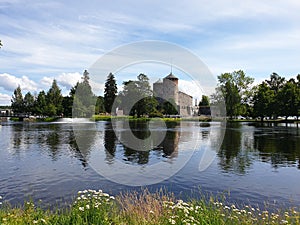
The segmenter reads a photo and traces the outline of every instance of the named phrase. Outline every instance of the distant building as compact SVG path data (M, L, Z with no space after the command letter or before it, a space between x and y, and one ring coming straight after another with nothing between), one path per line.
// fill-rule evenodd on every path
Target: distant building
M172 101L176 104L179 116L192 116L193 112L193 107L192 103L193 101L193 97L185 93L178 90L178 80L180 80L171 73L169 75L164 78L163 79L163 80L160 79L154 83L153 84L153 90L154 96L165 101Z

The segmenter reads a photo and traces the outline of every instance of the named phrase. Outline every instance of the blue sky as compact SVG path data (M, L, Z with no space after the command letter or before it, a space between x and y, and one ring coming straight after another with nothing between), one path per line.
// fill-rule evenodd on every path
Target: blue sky
M300 72L300 2L296 0L280 0L269 1L247 0L241 1L237 0L153 1L63 1L15 0L0 0L0 35L3 45L0 51L0 105L10 104L10 100L13 90L20 84L24 94L28 91L37 92L43 89L47 90L55 77L64 93L68 92L69 88L77 82L84 70L88 68L102 55L121 45L144 40L158 40L171 42L190 50L204 62L215 76L222 73L242 69L258 83L267 78L273 71L285 77L292 77ZM155 71L145 69L144 73L161 73L163 77L169 73L169 67L165 66ZM121 83L126 76L120 72L117 78ZM102 92L103 84L98 84L97 88L98 94Z

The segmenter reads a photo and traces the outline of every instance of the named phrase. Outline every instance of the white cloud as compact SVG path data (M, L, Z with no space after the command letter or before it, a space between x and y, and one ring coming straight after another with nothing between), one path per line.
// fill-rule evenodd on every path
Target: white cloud
M37 89L37 85L34 81L29 79L27 76L23 76L20 78L17 77L9 74L7 73L3 73L1 74L0 75L0 87L8 91L14 91L20 84L21 89L24 91L36 91Z
M0 93L0 105L10 105L11 101L9 100L11 100L11 96L7 95L9 94L4 94Z
M278 69L299 71L298 63L300 48L298 39L299 35L300 5L299 1L291 0L278 0L271 3L267 0L247 0L243 1L235 0L217 0L213 1L207 0L182 1L176 0L171 2L151 1L138 1L128 0L125 5L121 0L116 3L104 2L74 2L71 6L61 1L43 2L30 2L14 1L14 5L9 0L3 0L0 8L4 6L7 13L0 15L0 20L5 22L0 25L0 36L4 45L1 50L0 63L2 67L2 72L13 74L35 75L35 77L30 76L30 80L39 81L46 87L51 86L53 74L61 74L61 78L57 75L58 82L66 88L74 85L71 75L62 76L62 71L82 71L87 68L103 53L121 44L139 40L154 39L171 41L189 48L204 57L212 59L208 61L218 74L229 68L252 69L252 71L270 71ZM271 51L275 49L282 50L277 54ZM168 53L167 59L172 59L172 53ZM97 90L103 89L99 83ZM19 11L23 13L15 13ZM285 61L281 59L289 59Z
M59 84L67 89L69 89L74 86L75 86L77 82L80 82L82 76L79 72L75 72L73 73L63 73L57 76L57 81Z
M205 95L209 95L208 93L204 93L199 85L192 81L183 80L179 80L178 85L179 86L179 90L187 94L192 96L194 100L195 99L198 99L198 103L199 101L199 100L203 94Z

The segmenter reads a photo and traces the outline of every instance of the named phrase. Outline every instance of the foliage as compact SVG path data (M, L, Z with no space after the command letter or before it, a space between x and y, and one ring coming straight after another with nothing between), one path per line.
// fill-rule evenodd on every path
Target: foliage
M94 114L95 110L96 96L93 94L92 89L89 83L89 74L86 69L83 74L82 81L76 85L76 88L75 93L73 97L73 109L72 113L73 117L82 117L89 118ZM75 90L70 90L73 91Z
M35 101L34 106L34 113L38 115L43 115L47 114L46 112L47 102L46 97L46 93L44 91L40 91Z
M287 82L286 82L278 92L278 99L277 97L279 104L279 112L278 112L281 116L285 116L287 118L290 116L294 116L298 117L300 113L300 90L297 84L294 79L291 79Z
M24 109L26 113L31 114L34 110L34 106L35 100L33 95L29 92L24 96Z
M224 201L219 200L222 196L218 198L211 196L203 196L198 200L191 200L186 202L180 199L176 200L173 194L165 194L162 190L152 194L147 190L143 190L141 194L136 192L121 194L115 197L103 192L102 190L86 190L79 191L76 199L69 209L44 210L32 202L25 202L23 207L14 208L5 203L1 204L3 200L0 196L0 223L5 225L46 224L72 224L76 225L83 224L130 224L134 225L147 224L161 224L165 225L176 224L231 224L235 225L244 224L248 225L257 224L300 224L300 212L297 208L281 209L275 210L271 212L259 208L246 205L239 207L233 204L227 205Z
M148 115L157 111L156 108L158 104L157 100L153 97L149 82L149 78L144 74L140 74L135 81L131 80L123 82L124 87L122 92L118 93L121 100L121 107L124 111L125 114L128 114L132 116L136 116L139 117L143 115Z
M52 116L61 115L63 111L62 105L63 97L61 93L61 91L57 84L57 81L54 79L51 86L46 95L47 106L46 107L46 112L48 116Z
M11 105L13 112L18 114L19 113L23 113L24 107L23 97L22 92L20 86L18 86L14 91L14 95L12 97L11 101Z
M223 98L225 102L226 108L226 114L231 118L236 117L242 113L242 105L249 104L252 91L251 84L253 83L254 79L250 77L246 76L246 74L241 70L237 71L230 73L225 73L218 76L218 81L219 83L216 89L216 93L212 97L214 101L219 101Z
M274 118L275 119L279 116L285 116L286 120L290 116L295 116L298 118L300 115L300 75L297 76L297 80L293 79L293 78L287 81L282 77L275 73L270 74L270 80L266 80L257 86L253 98L253 114L255 117L259 116L262 121L264 117Z
M117 86L115 78L113 74L111 73L110 73L107 78L105 85L104 94L104 104L106 112L111 113L113 104L116 98L117 94Z
M199 101L199 106L209 106L210 105L209 101L209 97L205 95L202 95L202 98L200 102Z
M269 86L264 82L262 84L258 85L257 91L255 93L253 99L253 114L255 117L259 116L263 121L263 118L267 116L271 116L273 111L271 107L273 105L274 97L274 90L271 90Z
M163 114L168 115L177 115L178 113L177 107L175 102L174 99L169 99L168 101L164 101L163 104L162 108Z
M106 112L105 110L105 106L104 104L105 100L104 102L104 97L100 96L98 96L96 102L95 110L95 114L105 113Z

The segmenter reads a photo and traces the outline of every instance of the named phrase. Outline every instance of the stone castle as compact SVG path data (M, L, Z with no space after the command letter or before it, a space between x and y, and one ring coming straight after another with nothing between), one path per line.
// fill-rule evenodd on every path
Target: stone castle
M172 100L176 105L178 113L181 116L192 116L193 114L193 97L185 93L178 90L178 78L174 76L171 71L171 73L162 80L160 79L154 83L153 84L153 90L154 96L162 99L168 101Z

